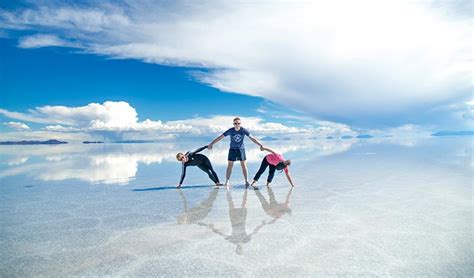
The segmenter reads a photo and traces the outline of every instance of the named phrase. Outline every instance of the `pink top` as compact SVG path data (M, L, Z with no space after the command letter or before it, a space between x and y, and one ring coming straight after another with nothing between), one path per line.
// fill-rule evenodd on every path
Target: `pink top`
M275 166L280 162L286 159L280 154L272 154L274 153L266 155L266 159L268 163ZM287 174L288 172L288 167L285 167L284 170Z

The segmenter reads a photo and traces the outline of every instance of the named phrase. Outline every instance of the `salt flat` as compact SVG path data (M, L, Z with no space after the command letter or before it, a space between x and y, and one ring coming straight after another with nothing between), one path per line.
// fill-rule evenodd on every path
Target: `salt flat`
M294 161L290 169L297 187L291 189L283 174L278 174L270 188L263 186L266 174L261 177L258 191L244 188L240 167L234 167L232 188L215 189L200 169L189 169L183 189L175 189L181 170L174 157L177 151L191 150L207 143L172 143L39 146L0 146L0 277L84 275L89 276L105 275L222 276L306 276L310 275L375 276L469 276L473 274L472 233L472 181L473 175L472 138L430 138L347 140L330 140L322 139L267 142L270 146ZM220 178L224 180L227 144L221 143L215 150L202 152L210 157ZM248 143L249 175L254 175L264 154Z

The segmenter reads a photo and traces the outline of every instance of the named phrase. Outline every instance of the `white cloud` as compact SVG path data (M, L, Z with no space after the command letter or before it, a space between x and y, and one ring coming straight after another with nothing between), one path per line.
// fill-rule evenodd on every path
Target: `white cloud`
M80 129L72 127L66 127L59 125L49 125L44 128L44 130L48 131L57 132L67 132L80 131Z
M0 109L0 114L1 114L8 118L20 120L29 122L46 124L51 123L58 123L49 119L45 119L38 115L36 111L32 110L28 112L31 112L27 114L18 112L12 112L5 109Z
M192 127L181 124L169 125L159 121L146 120L141 122L138 121L138 115L135 109L126 102L121 101L117 102L107 101L102 104L95 103L91 103L85 106L76 107L58 106L48 106L38 107L28 113L11 112L0 108L0 113L7 117L11 118L40 123L56 123L61 125L46 126L44 130L65 132L70 131L135 131L154 130L179 132L188 130Z
M180 134L185 136L190 135L198 135L213 136L221 133L231 127L234 116L228 116L216 115L205 118L197 118L171 121L166 122L147 119L139 122L137 110L126 102L121 101L117 102L107 101L102 104L94 103L78 107L56 106L48 106L38 107L26 113L12 112L0 109L0 113L10 118L29 120L33 122L50 123L58 123L54 125L48 125L43 128L46 135L65 133L93 134L118 139L123 139L123 135L137 133L141 135L137 137L143 140L147 136L164 138L170 135ZM242 117L243 123L253 134L285 134L308 133L313 129L293 127L274 122L267 122L258 117Z
M193 127L193 132L200 134L208 134L221 133L233 126L232 125L234 116L215 115L210 117L205 118L199 117L192 119L173 121L168 122L174 124L189 125ZM262 119L258 117L241 117L242 125L244 127L253 133L260 134L272 134L279 133L283 134L300 133L312 132L310 129L299 128L287 126L280 123L270 122L266 122Z
M23 123L19 122L7 122L3 124L11 128L18 130L29 130L30 128L29 126Z
M22 48L37 48L51 46L72 47L76 47L77 45L71 42L66 41L54 35L44 34L38 34L30 36L26 36L20 39L18 46Z
M129 21L127 17L121 14L121 10L108 5L106 11L104 7L81 8L77 6L71 7L58 7L54 2L51 7L40 7L34 10L27 9L19 13L14 13L6 11L1 11L0 16L2 19L2 24L4 28L19 29L27 29L35 26L57 28L64 28L65 30L86 32L91 33L95 33L115 28L119 28L127 25Z
M453 12L462 8L451 9L448 4L439 5L435 2L393 1L332 2L326 1L240 2L210 1L197 5L185 0L161 5L144 1L133 1L122 7L110 4L103 4L92 7L42 7L15 12L3 12L1 16L3 25L9 28L26 28L41 31L54 31L68 40L74 40L86 51L121 58L137 59L152 63L171 65L189 65L209 69L190 73L198 80L221 90L259 96L328 119L358 119L365 122L402 115L413 116L408 112L419 112L456 99L465 98L472 87L472 59L471 18L464 16L452 16ZM449 8L450 17L445 11Z

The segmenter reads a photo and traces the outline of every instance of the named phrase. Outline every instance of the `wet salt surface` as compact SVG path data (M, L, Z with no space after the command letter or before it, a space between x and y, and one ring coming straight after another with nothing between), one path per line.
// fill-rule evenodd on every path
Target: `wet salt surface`
M270 188L264 187L266 172L261 179L258 191L245 189L240 168L235 165L231 189L207 187L207 177L197 169L189 169L183 190L173 189L180 176L180 166L175 160L174 153L199 146L182 144L81 145L1 147L0 154L0 277L81 275L90 276L104 275L181 276L185 275L268 276L339 275L346 276L471 276L473 272L472 235L472 141L468 138L429 138L416 140L385 141L369 140L315 140L304 142L268 142L270 146L292 159L291 172L297 185L294 189L290 188L283 174L278 174ZM224 179L227 145L221 144L217 150L203 152L210 157L220 178ZM249 174L252 178L264 154L248 144Z

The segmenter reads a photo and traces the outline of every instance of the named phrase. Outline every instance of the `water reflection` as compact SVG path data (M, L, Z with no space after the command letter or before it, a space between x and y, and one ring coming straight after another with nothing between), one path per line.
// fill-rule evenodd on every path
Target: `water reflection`
M209 196L194 207L190 209L182 189L177 189L183 201L183 206L184 212L177 217L178 224L194 224L206 227L229 242L235 245L235 250L238 255L243 255L243 246L251 241L252 237L258 233L264 226L275 223L278 219L282 218L285 214L291 214L290 199L293 188L290 188L284 203L279 203L276 199L273 191L270 187L266 187L269 198L268 202L259 190L254 190L258 198L265 213L273 218L270 222L264 219L250 232L247 231L246 222L247 224L247 214L248 188L245 188L240 205L235 203L232 194L232 190L226 190L226 197L228 205L228 212L232 230L229 235L211 223L206 223L203 221L210 213L220 190L218 187L210 191Z
M176 146L173 144L160 144L158 149L156 145L123 145L113 144L105 146L76 145L72 144L68 146L15 146L8 148L4 147L0 148L0 152L9 158L4 160L8 166L0 168L0 178L21 175L25 175L43 181L61 181L71 179L86 181L92 183L117 184L127 184L130 180L135 178L137 174L139 164L149 165L154 164L159 164L165 161L170 161L174 158Z
M207 142L190 144L166 143L140 144L114 144L94 145L72 144L53 146L0 146L0 155L1 159L0 178L22 175L35 179L45 181L62 181L70 179L85 181L91 183L118 184L127 184L137 176L140 163L146 165L170 163L179 168L175 158L177 152L185 150L191 150ZM276 150L292 158L298 157L304 152L319 156L324 156L344 152L350 149L352 142L348 141L328 141L308 140L304 141L267 142ZM227 166L227 144L222 144L211 151L205 152L215 166ZM247 151L247 163L258 163L265 154L252 145Z
M260 202L265 213L274 219L269 223L273 223L279 219L286 214L291 214L291 210L289 206L290 204L290 198L292 193L293 187L291 187L287 195L286 199L284 203L278 203L276 200L275 195L271 187L267 186L267 191L269 198L268 202L263 195L260 190L254 190Z
M191 224L195 223L197 224L208 225L200 222L200 221L207 217L212 208L213 205L219 191L219 188L214 188L210 193L207 199L203 200L200 204L192 208L188 208L188 203L182 189L177 189L183 201L184 212L178 216L178 224Z
M180 167L176 162L175 156L177 152L195 149L209 142L177 143L121 144L87 145L81 144L70 144L54 146L0 146L0 178L12 176L23 175L42 181L62 181L70 179L85 181L91 183L118 184L127 184L137 176L139 165L149 166L170 163L176 170ZM271 148L291 159L300 159L299 164L320 157L325 157L343 153L355 148L371 144L372 149L378 146L383 149L385 144L412 145L407 143L410 138L375 138L365 141L355 140L324 140L320 139L308 140L295 140L264 142ZM211 151L206 150L204 154L209 157L215 167L223 167L227 165L228 144L219 144ZM460 151L454 150L457 156L453 158L455 163L464 158L460 163L472 165L472 144L467 145L461 141L458 148L465 148ZM265 154L251 144L247 150L247 163L259 163ZM423 144L444 144L440 138L432 138ZM450 146L454 148L456 144L447 144L443 147Z

